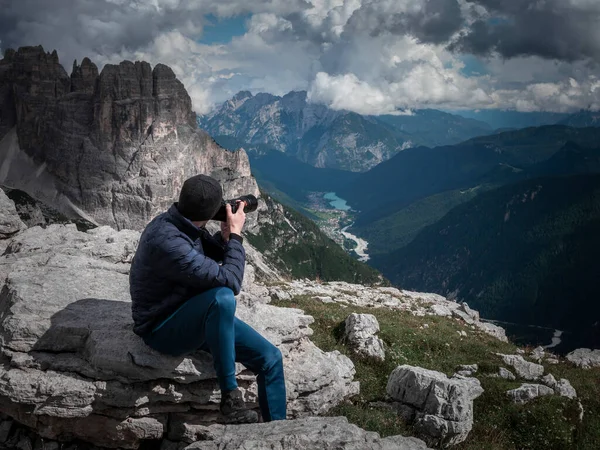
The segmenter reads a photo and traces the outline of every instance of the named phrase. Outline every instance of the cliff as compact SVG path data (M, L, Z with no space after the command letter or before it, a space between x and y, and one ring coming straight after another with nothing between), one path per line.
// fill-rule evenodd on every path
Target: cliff
M95 64L86 58L79 65L75 63L70 77L59 62L56 52L46 53L42 47L24 47L16 51L8 49L0 64L0 183L26 191L34 197L56 207L71 217L81 216L99 224L122 228L139 229L174 200L184 180L195 173L210 174L221 182L228 197L245 193L258 194L258 188L251 174L247 155L243 151L229 152L219 147L210 136L197 128L190 98L182 84L169 67L159 64L153 68L148 63L124 61L118 65L106 65L100 74Z

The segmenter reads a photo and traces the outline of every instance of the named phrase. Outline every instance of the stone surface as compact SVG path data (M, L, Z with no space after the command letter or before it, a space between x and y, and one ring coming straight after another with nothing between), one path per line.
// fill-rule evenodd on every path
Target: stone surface
M530 358L539 363L540 362L545 358L546 354L544 347L538 346L531 352L530 357Z
M192 412L208 423L218 420L219 393L210 355L200 351L187 357L169 357L150 350L132 331L128 274L139 236L138 232L126 230L118 232L106 226L80 233L74 225L51 225L45 229L34 227L20 233L11 239L0 261L0 342L3 356L0 362L0 411L34 429L44 438L60 440L77 437L102 446L133 448L143 439L156 439L168 432L167 426L172 415ZM237 314L280 348L284 356L290 418L324 413L359 390L358 383L353 381L354 367L350 360L338 352L324 353L310 341L312 318L295 309L268 306L258 299L239 303ZM237 365L238 381L250 406L257 407L256 386L252 373Z
M524 384L518 388L507 391L507 395L516 403L523 404L528 402L540 396L550 395L554 395L554 390L547 386L539 384Z
M460 365L457 369L457 373L456 371L455 376L457 375L465 377L469 377L471 376L478 371L478 365L476 364L471 364L469 365Z
M600 367L600 349L594 350L589 349L585 348L581 348L575 350L571 352L566 356L567 360L571 362L577 366L586 369L594 367Z
M561 379L556 382L556 384L553 388L556 393L561 396L573 399L577 398L577 394L576 391L571 384L567 379Z
M498 376L501 378L509 380L515 380L516 378L514 374L506 368L500 367L499 370Z
M0 188L0 239L6 239L12 236L18 232L26 228L26 225L21 220L17 212L14 202L8 198L4 191Z
M385 353L383 341L375 335L380 331L379 324L375 316L370 314L360 314L352 313L345 319L345 325L344 340L353 352L361 356L381 361L385 361Z
M414 409L414 424L419 433L429 442L436 445L447 446L457 444L465 440L473 425L473 400L482 394L483 390L478 380L474 378L448 378L445 374L417 367L405 365L398 367L390 374L386 389L387 394L391 399Z
M541 365L529 362L525 360L522 356L518 355L504 355L500 354L505 364L512 366L516 370L517 376L529 380L535 380L541 377L544 373L544 367Z
M345 417L326 417L320 418L314 417L304 419L281 421L261 424L232 426L228 425L187 425L186 430L182 428L183 434L171 433L169 439L178 440L189 445L180 444L173 448L202 449L290 449L379 449L416 450L428 448L423 441L413 438L398 436L381 439L377 433L367 432L347 422Z
M540 381L545 385L549 387L554 389L557 384L557 380L555 378L552 374L548 374L544 376L543 376Z
M0 60L0 167L0 182L22 190L71 217L83 217L95 223L124 228L140 229L151 219L174 201L185 179L198 173L208 174L218 179L224 187L224 195L228 198L243 194L259 194L258 187L251 175L248 157L244 151L231 152L219 147L209 135L198 129L190 98L184 87L169 67L159 64L152 68L148 63L124 61L118 65L106 64L99 75L95 65L87 58L79 65L75 64L70 78L59 62L57 55L44 52L43 47L24 47Z
M278 421L261 424L231 426L213 425L197 431L203 439L193 443L185 448L189 450L195 449L202 450L234 450L241 449L270 450L274 449L283 450L295 450L299 449L316 450L326 449L341 450L427 450L428 448L424 442L418 439L409 437L395 436L382 439L377 433L366 432L354 425L348 423L345 417L324 417L322 418L311 418L289 421Z

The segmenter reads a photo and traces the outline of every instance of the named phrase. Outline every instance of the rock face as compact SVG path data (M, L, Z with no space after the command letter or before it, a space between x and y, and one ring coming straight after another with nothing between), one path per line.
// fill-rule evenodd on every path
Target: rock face
M429 442L446 447L463 442L472 428L473 422L473 401L484 392L479 382L476 378L448 378L445 374L417 367L403 365L396 368L390 375L386 389L388 397L404 406L403 414L404 418L414 422L415 427L422 436Z
M566 356L567 360L568 360L577 366L582 368L587 369L594 367L600 367L600 349L596 350L581 348L573 351Z
M413 437L393 436L382 439L377 433L367 432L351 424L343 417L312 417L312 418L278 421L262 424L232 426L214 425L209 426L184 424L176 420L171 426L172 430L167 439L163 440L161 448L166 450L197 449L231 449L250 448L259 450L286 449L301 449L406 450L430 450L423 441ZM4 420L0 419L0 444L6 448L58 450L66 444L41 438L25 428L19 426L11 419ZM74 446L67 446L81 450L97 450L99 448L79 442Z
M542 365L529 362L525 360L522 356L518 355L500 355L505 363L513 367L515 370L518 376L527 380L535 380L541 377L544 373L544 368Z
M385 361L385 353L383 341L375 335L380 331L379 324L375 316L370 314L359 314L353 313L345 320L345 328L344 339L352 350L357 354L361 356L381 361Z
M186 447L180 444L179 448L206 450L224 450L245 449L268 450L274 449L287 450L305 449L310 450L332 449L349 450L427 450L428 448L424 442L418 439L409 437L395 436L382 439L377 433L366 432L354 425L348 423L345 417L328 417L318 418L314 417L304 419L285 421L278 421L256 425L246 425L232 426L214 425L207 427L200 427L193 431L201 435L202 439Z
M0 239L6 239L12 236L18 232L26 228L26 225L21 220L17 212L15 205L6 195L2 189L0 189Z
M230 152L219 147L210 136L197 128L190 98L183 86L169 67L160 64L153 68L147 63L125 61L118 65L106 65L99 75L96 66L87 58L79 65L75 64L70 78L59 62L56 53L45 53L42 47L25 47L16 51L8 50L0 63L0 182L22 190L71 217L83 217L93 222L118 228L140 229L151 219L174 201L184 180L191 175L202 173L212 175L223 184L226 197L249 193L258 195L258 187L251 176L248 158L244 151Z
M106 226L80 233L74 225L52 225L45 229L34 227L19 234L10 240L0 261L0 341L2 352L0 359L0 411L33 429L45 439L68 440L79 438L104 447L136 448L140 440L161 438L172 432L172 427L190 415L201 424L211 424L218 420L219 394L210 356L203 352L177 358L161 355L148 348L132 331L128 278L130 264L139 236L138 232L124 230L117 232ZM338 352L324 353L308 340L312 318L297 310L266 305L250 291L238 304L238 316L249 323L281 349L284 356L288 397L289 417L321 414L358 391L352 362ZM238 365L238 379L247 402L256 407L256 388L253 375Z
M520 387L512 390L507 391L507 395L516 403L524 404L540 396L550 395L554 395L554 390L544 385L538 384L524 384Z

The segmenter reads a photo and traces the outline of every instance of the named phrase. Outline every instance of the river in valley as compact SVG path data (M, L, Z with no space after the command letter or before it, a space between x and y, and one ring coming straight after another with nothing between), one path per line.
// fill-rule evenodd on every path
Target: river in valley
M368 242L365 240L349 232L348 229L352 226L352 222L342 228L337 227L337 228L333 230L334 234L338 234L345 239L353 241L356 245L353 250L358 257L359 261L367 262L370 258L367 252L368 248ZM323 199L328 203L329 207L344 214L348 213L351 209L346 200L341 198L334 192L328 192L323 195Z

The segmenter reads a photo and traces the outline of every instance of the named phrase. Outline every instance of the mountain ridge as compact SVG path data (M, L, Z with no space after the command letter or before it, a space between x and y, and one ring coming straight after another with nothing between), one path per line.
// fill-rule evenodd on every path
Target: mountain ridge
M284 152L316 167L348 170L362 172L389 158L398 152L419 145L436 145L440 143L458 142L474 136L494 131L490 126L482 122L435 110L417 110L407 115L365 116L349 111L333 110L321 104L309 103L307 91L292 91L282 96L263 93L253 95L248 91L241 91L209 114L198 118L198 125L214 136L227 135L237 138L247 146L262 144Z

